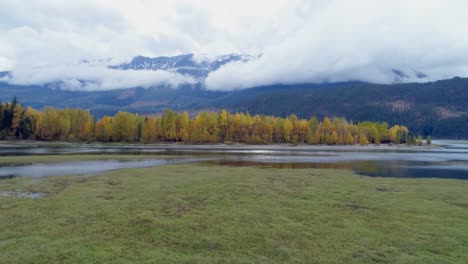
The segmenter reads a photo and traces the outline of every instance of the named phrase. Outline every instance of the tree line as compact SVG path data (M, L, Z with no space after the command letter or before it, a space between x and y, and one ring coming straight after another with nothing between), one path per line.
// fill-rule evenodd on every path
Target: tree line
M12 102L0 103L0 139L6 139L15 140L22 139L52 141L63 140L69 141L128 142L154 143L161 142L180 142L196 144L211 143L279 144L284 143L296 144L360 145L388 143L399 144L422 144L422 137L414 137L406 126L396 125L390 127L386 122L362 122L355 124L342 118L325 118L321 121L315 117L308 119L300 119L295 115L291 115L286 118L262 115L256 115L252 116L248 113L230 113L225 110L218 112L202 111L192 118L185 112L181 114L167 109L163 114L158 116L133 114L128 112L119 112L112 116L105 116L96 122L89 111L78 109L60 109L47 107L40 111L30 107L25 108L14 98Z

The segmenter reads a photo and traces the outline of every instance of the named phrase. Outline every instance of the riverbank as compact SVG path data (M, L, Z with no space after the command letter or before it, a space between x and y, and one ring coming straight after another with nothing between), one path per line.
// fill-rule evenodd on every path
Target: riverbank
M203 150L208 149L240 149L279 150L317 150L322 149L337 150L356 149L356 148L364 150L390 150L394 149L398 150L402 150L406 149L411 150L431 149L446 145L455 144L458 142L461 144L468 144L468 141L437 140L431 145L424 144L420 146L416 145L396 144L373 144L361 145L357 144L351 145L330 145L292 144L244 144L240 143L232 144L224 144L220 143L216 144L187 144L179 142L169 143L153 143L149 144L141 143L117 142L109 142L105 143L97 142L79 142L57 141L31 141L24 140L20 141L0 141L0 148L16 147L20 148L33 147L37 146L38 147L62 148L67 147L71 148L82 147L93 147L108 148L117 147L140 148L169 149L199 149Z

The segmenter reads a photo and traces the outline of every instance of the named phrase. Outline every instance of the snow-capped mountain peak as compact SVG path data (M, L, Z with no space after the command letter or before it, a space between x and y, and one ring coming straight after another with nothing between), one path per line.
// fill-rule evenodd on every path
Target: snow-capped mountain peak
M193 54L181 54L183 55L171 56L152 57L138 56L134 57L130 62L114 66L109 67L113 69L128 70L162 70L175 72L188 75L197 79L204 79L209 73L218 69L228 63L236 61L241 61L245 62L255 58L254 56L242 54L226 54L213 57L200 57Z

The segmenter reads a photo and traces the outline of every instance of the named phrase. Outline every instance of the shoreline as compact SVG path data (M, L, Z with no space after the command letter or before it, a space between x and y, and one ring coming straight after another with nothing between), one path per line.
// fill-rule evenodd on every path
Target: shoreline
M431 150L453 145L468 144L468 141L458 140L434 140L431 145L424 144L420 146L416 145L396 144L384 144L374 145L376 144L361 145L357 144L353 145L328 145L320 144L316 145L304 144L245 144L241 143L229 144L220 143L208 144L186 144L179 142L167 142L144 144L146 143L114 142L89 142L91 143L83 142L53 141L30 141L26 140L18 141L6 141L0 141L0 148L5 147L19 147L17 148L30 147L82 147L111 148L139 148L170 149L205 150L209 149L224 150L222 149L231 150L420 150Z
M393 149L416 148L421 149L439 147L444 145L457 144L468 144L468 141L458 140L433 140L431 145L423 144L421 146L417 145L395 144L390 143L359 145L361 144L347 145L337 145L315 144L292 144L288 143L276 144L257 144L235 143L231 144L221 143L195 144L186 144L182 142L160 142L156 143L112 142L81 142L59 141L17 140L0 140L0 147L8 147L15 146L20 147L24 146L31 147L35 145L43 147L51 146L64 147L89 146L92 147L156 147L179 148L198 148L202 149L211 148L219 148L240 149L245 148L249 149L253 148L258 149L273 149L277 148L284 149L301 149L324 148L369 148L378 148L382 149L389 148Z

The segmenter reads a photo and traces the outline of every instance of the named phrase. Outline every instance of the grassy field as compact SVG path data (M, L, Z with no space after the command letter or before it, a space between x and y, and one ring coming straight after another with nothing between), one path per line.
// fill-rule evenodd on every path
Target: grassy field
M0 263L249 263L468 263L468 182L456 180L371 178L358 176L347 171L308 169L279 169L252 167L236 167L192 164L188 165L170 165L151 168L129 169L109 172L94 176L53 177L36 180L17 178L0 181L0 191L16 190L48 193L46 197L35 199L0 197Z

